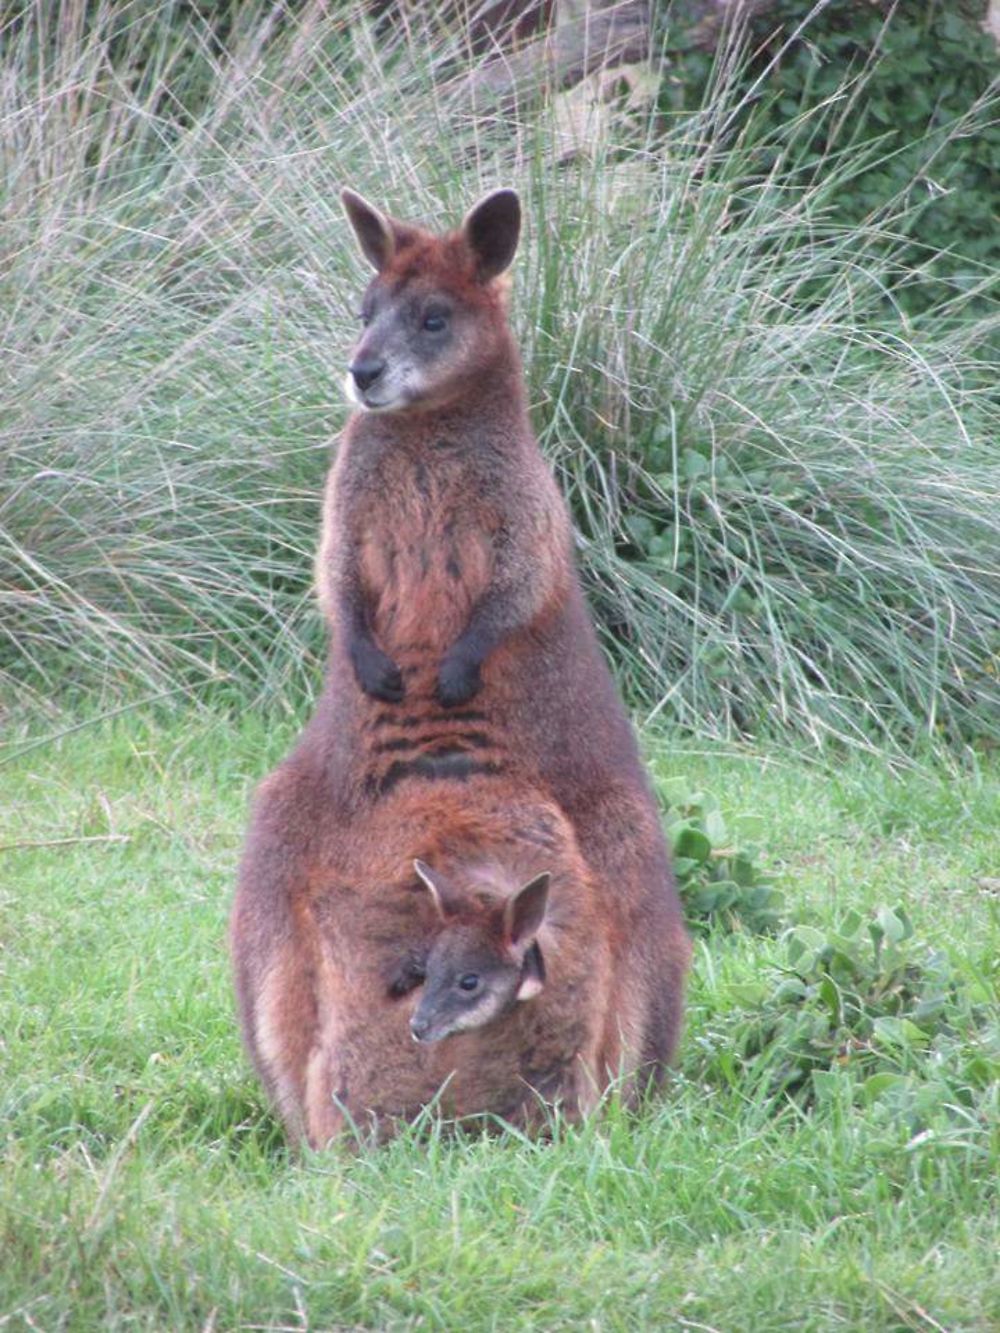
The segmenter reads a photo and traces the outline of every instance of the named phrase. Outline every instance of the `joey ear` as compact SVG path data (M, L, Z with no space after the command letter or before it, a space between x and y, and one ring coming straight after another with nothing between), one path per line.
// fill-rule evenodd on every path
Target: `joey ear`
M515 997L517 1001L524 1001L533 998L539 994L544 987L546 973L542 953L539 945L536 940L529 947L525 955L520 983Z
M341 202L363 253L377 271L382 271L392 258L396 245L395 235L390 221L377 209L354 191L344 187L341 192Z
M504 907L503 922L505 939L512 945L525 947L531 943L541 926L546 912L550 877L549 872L544 872L531 880L508 899Z
M454 900L450 890L442 878L435 878L435 873L425 862L415 858L413 865L415 871L420 880L429 892L438 913L442 920L446 919L455 906Z
M465 238L477 261L477 274L481 282L488 282L506 270L512 261L517 247L520 232L521 212L518 195L510 188L495 190L473 206L464 219L462 230Z

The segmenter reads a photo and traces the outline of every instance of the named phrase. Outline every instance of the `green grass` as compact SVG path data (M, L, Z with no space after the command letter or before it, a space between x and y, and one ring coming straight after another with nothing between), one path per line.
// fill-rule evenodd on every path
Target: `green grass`
M147 710L81 729L41 746L41 724L9 725L0 777L0 1108L0 1325L13 1329L174 1328L581 1329L993 1330L1000 1326L999 1117L996 1076L972 1105L909 1107L859 1097L847 1063L811 1111L769 1098L749 1068L730 1083L717 1077L719 1035L739 1031L742 989L785 958L782 938L711 934L697 945L681 1071L669 1095L634 1118L615 1108L544 1145L511 1137L403 1139L378 1152L290 1158L239 1049L223 935L249 787L287 748L295 728L254 713L156 716ZM856 755L830 772L786 750L686 748L667 736L648 737L654 774L713 791L727 819L755 816L764 863L779 873L789 919L828 929L847 909L904 903L921 942L944 950L979 1007L978 1029L958 1033L962 1050L998 1034L1000 772L995 761L965 770L912 769L896 777L876 760ZM917 1066L918 1083L934 1092L940 1074L932 1051Z
M996 274L919 319L896 310L891 291L908 277L894 240L915 187L851 228L833 224L832 205L878 152L841 152L832 129L855 88L760 138L732 63L720 62L705 110L670 123L615 107L582 156L556 164L559 121L545 106L496 119L450 103L441 81L464 68L460 41L436 29L388 51L352 6L302 5L293 24L261 2L228 8L225 38L176 4L90 8L74 4L54 26L37 6L3 34L0 89L0 319L5 375L0 416L0 681L40 701L70 686L89 704L181 689L221 697L286 699L308 686L324 642L308 589L328 445L346 416L339 389L365 272L347 236L336 193L345 181L403 216L454 223L482 189L511 182L524 194L527 233L517 265L514 309L539 433L573 507L593 602L631 698L692 730L723 737L788 728L822 745L831 734L870 747L996 735L1000 716L998 410L988 352L996 332ZM974 139L990 103L959 118L948 133Z

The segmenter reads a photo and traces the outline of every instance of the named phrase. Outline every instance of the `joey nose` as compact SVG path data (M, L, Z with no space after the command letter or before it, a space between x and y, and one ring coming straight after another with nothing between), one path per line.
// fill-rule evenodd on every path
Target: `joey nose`
M410 1026L411 1034L414 1040L419 1042L424 1040L430 1028L429 1020L416 1014L410 1019Z
M358 389L362 392L366 391L382 374L386 365L385 361L379 358L364 358L356 361L348 367Z

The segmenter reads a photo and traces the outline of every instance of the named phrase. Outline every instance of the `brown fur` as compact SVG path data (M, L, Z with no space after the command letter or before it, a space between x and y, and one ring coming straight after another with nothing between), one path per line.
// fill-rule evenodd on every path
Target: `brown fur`
M446 1116L464 1117L490 1112L525 1125L538 1122L543 1102L559 1102L571 1116L591 1105L613 1076L630 1069L620 1030L630 1019L610 1005L611 965L599 900L566 821L552 805L482 777L469 783L440 782L430 802L423 781L409 779L375 807L363 840L343 831L326 838L309 877L298 877L291 904L292 935L261 968L251 960L243 1018L256 1064L291 1134L321 1147L351 1119L361 1130L375 1129L382 1136L435 1100ZM421 1046L410 1037L409 1023L420 994L419 978L432 942L444 927L412 868L414 853L464 887L465 923L481 919L518 884L543 868L551 873L550 907L540 937L547 979L540 995L479 1030ZM234 938L241 942L248 923L240 909L234 918Z
M537 792L565 812L600 902L610 967L609 1011L634 1063L658 1081L677 1046L689 949L655 804L631 730L593 631L575 571L569 515L530 430L518 352L506 323L501 277L481 282L465 230L440 239L403 224L386 223L390 254L365 299L377 315L355 355L378 355L377 330L409 300L446 299L455 310L454 333L443 353L421 369L423 396L397 410L357 413L348 421L327 487L316 581L331 630L331 656L325 691L295 751L263 785L255 803L233 917L233 942L243 1031L262 1077L290 1127L337 1089L337 1051L352 1046L343 1015L358 1012L375 962L368 959L360 991L330 966L327 938L304 907L322 882L349 884L364 899L338 898L368 931L372 885L395 885L385 902L416 907L398 887L414 855L436 864L406 821L424 822L432 840L458 839L464 806L453 793L494 783L507 801L520 791ZM412 802L394 842L395 869L380 869L378 840L396 793ZM276 1062L261 1048L279 1024L288 1055ZM406 1088L414 1058L404 1024L400 1028ZM397 941L412 918L387 906ZM360 685L359 661L369 683L388 682L382 698ZM373 1000L372 1022L380 1030L383 1000ZM396 1100L407 1115L413 1106L408 1093Z

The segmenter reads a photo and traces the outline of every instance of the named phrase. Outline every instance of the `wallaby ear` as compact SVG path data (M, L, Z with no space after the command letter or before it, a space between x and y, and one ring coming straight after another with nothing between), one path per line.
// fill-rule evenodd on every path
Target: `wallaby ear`
M546 911L550 877L549 872L544 872L531 880L509 898L505 904L503 922L505 939L513 946L525 946L531 943L542 924Z
M542 953L538 942L534 941L529 947L525 955L520 983L515 997L517 1001L524 1001L533 998L539 994L544 987L546 973Z
M435 874L428 865L419 859L415 859L413 863L414 869L420 880L429 891L438 913L443 921L447 918L454 906L449 888L441 878L435 878Z
M477 203L465 217L462 230L466 240L477 261L477 275L482 282L488 282L506 270L512 261L517 247L520 232L521 212L518 195L512 189L504 188L493 192Z
M344 188L341 192L341 202L363 253L376 270L381 272L392 258L396 244L394 232L389 220L377 209L354 191Z

